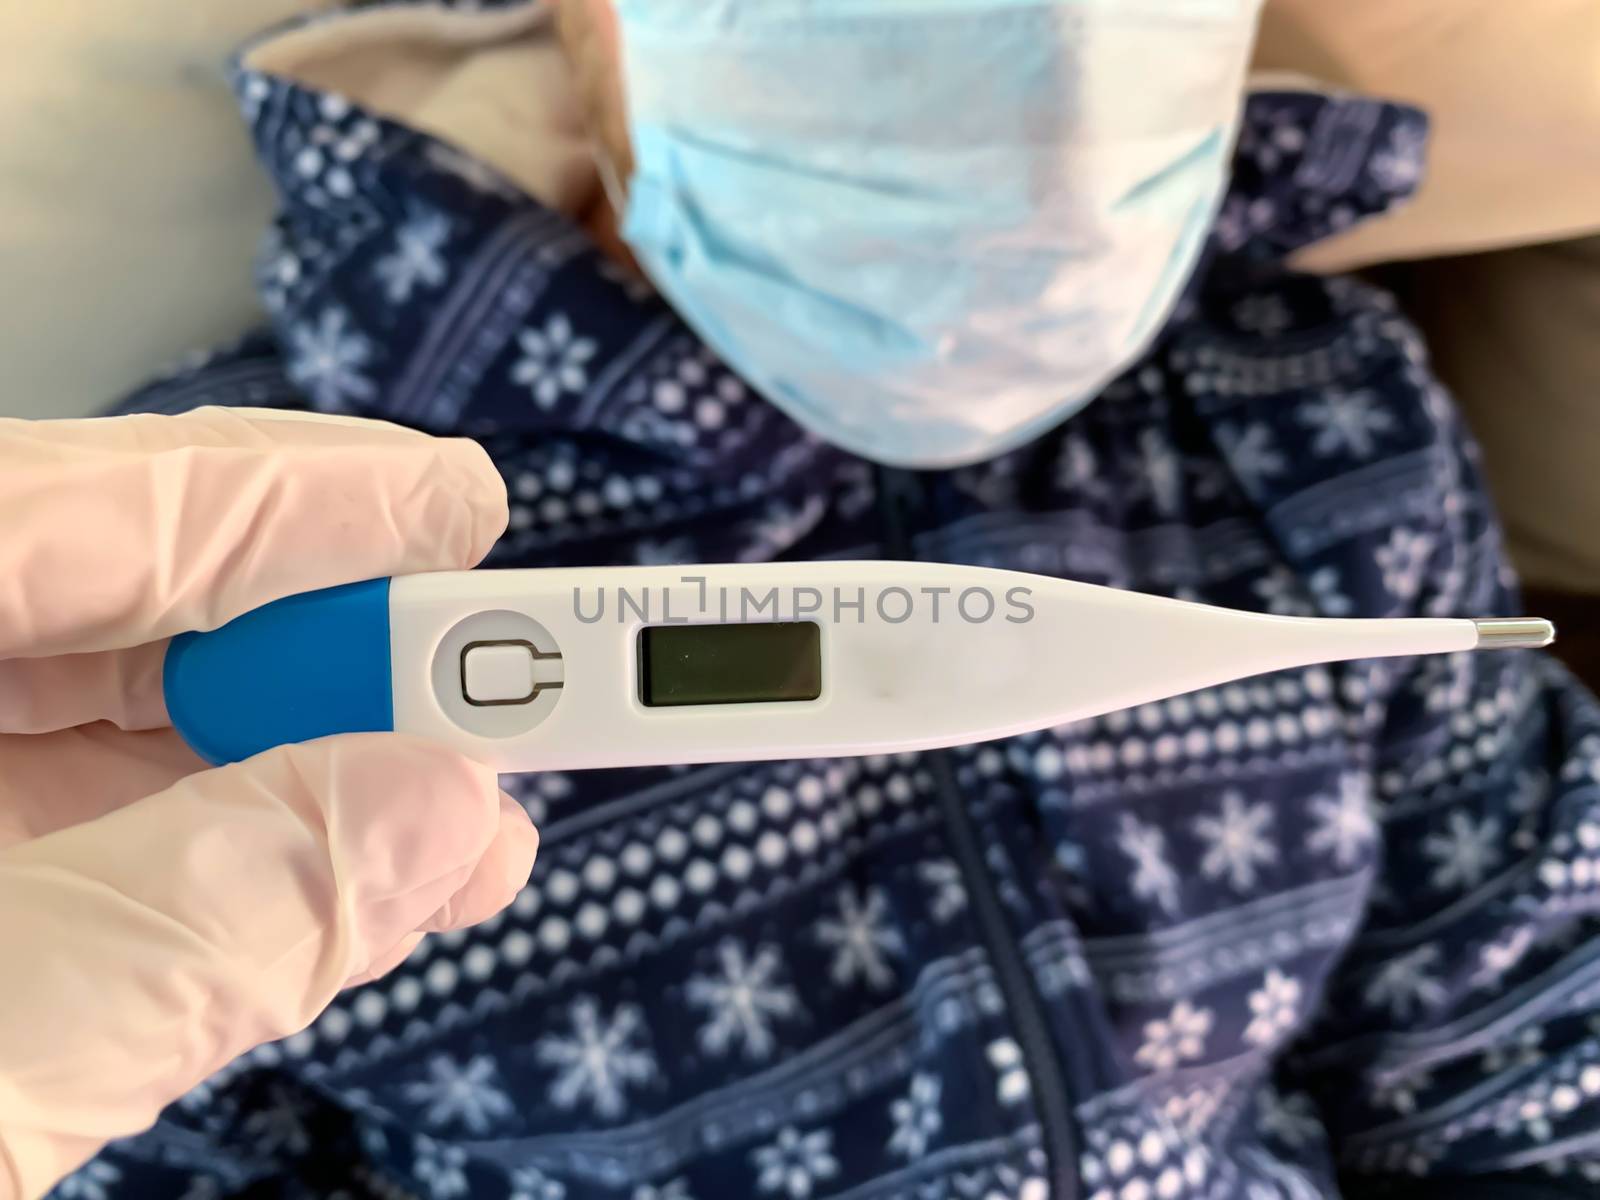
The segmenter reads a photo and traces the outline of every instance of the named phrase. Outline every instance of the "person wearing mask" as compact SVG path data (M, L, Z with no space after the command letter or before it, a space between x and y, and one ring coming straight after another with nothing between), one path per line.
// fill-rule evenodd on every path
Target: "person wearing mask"
M148 911L139 882L165 876L159 849L114 877L108 838L172 789L318 814L399 797L367 838L268 844L308 896L280 925L233 911L284 900L205 838L229 825L186 809L160 843L191 864L169 940L138 965L104 957L122 990L66 1028L119 1030L125 1069L102 1072L18 1033L0 1056L1 1143L25 1195L114 1138L60 1193L682 1199L735 1196L1117 1197L1583 1194L1600 1088L1590 996L1600 709L1546 657L1518 653L1291 671L1004 742L893 758L539 774L500 781L544 832L539 869L508 906L500 884L525 869L532 843L471 770L380 739L288 749L214 774L185 765L1 854L52 862L76 838L112 913ZM380 8L281 32L244 55L235 84L283 203L259 272L271 327L130 397L107 425L64 429L38 477L71 496L99 436L151 449L152 546L189 546L189 511L265 512L248 480L204 492L196 443L234 462L312 409L477 438L507 482L506 530L483 555L492 516L434 556L408 548L432 492L365 478L344 456L401 433L344 426L291 570L224 519L207 570L157 572L215 598L184 609L140 600L93 635L20 622L12 656L28 663L146 643L315 583L421 568L878 557L999 565L1240 607L1349 617L1507 610L1515 594L1471 446L1410 327L1376 288L1288 272L1287 255L1403 201L1420 176L1427 120L1407 106L1281 84L1244 94L1255 6L1218 1L1196 10L1051 3L594 3L449 12L432 5ZM209 889L235 937L266 931L268 1016L242 1019L238 973L167 1002L147 980L208 979ZM42 1023L88 970L25 931L9 1004ZM518 46L564 99L513 138L490 106ZM385 892L319 883L397 843ZM297 756L368 755L371 776L296 771ZM62 727L88 724L120 709L61 700ZM189 1023L205 1053L140 1032ZM70 932L83 909L54 899L36 909ZM452 833L433 847L407 842L414 818ZM330 518L359 502L377 511L376 529ZM362 897L408 896L377 920ZM497 885L445 904L483 870Z

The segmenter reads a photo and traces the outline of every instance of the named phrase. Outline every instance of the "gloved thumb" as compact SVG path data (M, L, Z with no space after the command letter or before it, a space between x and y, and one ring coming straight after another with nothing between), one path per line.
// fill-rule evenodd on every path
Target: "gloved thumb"
M494 773L438 745L394 734L346 736L277 749L243 763L199 774L106 816L0 851L0 1155L0 1198L37 1196L109 1141L148 1128L165 1105L245 1050L305 1028L348 982L392 965L415 931L481 921L509 902L527 878L538 838L522 809L499 791Z

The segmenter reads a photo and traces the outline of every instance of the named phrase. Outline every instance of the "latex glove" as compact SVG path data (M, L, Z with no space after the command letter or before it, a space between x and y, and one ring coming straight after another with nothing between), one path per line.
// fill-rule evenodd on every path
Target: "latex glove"
M528 877L538 838L524 811L498 788L495 773L435 744L391 734L353 735L277 749L241 764L208 771L168 727L160 686L161 639L183 630L212 628L253 607L293 592L392 574L474 566L506 525L505 488L481 448L374 423L242 410L204 410L189 415L46 422L0 420L0 1197L37 1197L109 1140L146 1129L165 1105L248 1048L304 1029L344 986L386 972L412 950L423 933L479 922L508 903Z

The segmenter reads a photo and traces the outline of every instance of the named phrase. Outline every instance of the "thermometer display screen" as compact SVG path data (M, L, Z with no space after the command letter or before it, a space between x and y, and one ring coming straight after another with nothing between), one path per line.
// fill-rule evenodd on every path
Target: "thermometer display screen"
M642 704L650 707L811 701L821 694L821 643L819 626L811 621L712 625L692 624L646 627L640 631L638 646L639 693Z

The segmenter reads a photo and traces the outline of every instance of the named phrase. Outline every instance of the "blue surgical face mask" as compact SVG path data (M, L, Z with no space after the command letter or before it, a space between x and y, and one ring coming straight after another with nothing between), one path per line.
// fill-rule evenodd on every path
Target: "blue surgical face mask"
M1160 327L1196 259L1223 187L1260 0L617 0L634 162L622 233L647 273L690 325L735 369L799 422L833 443L884 463L934 467L977 461L1014 447L1070 415L1141 352Z

